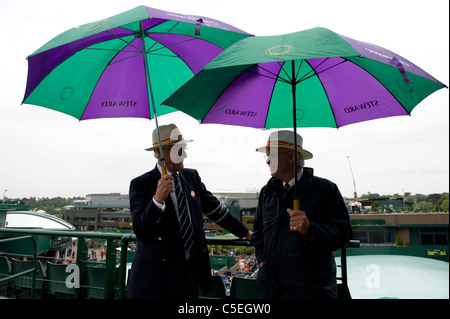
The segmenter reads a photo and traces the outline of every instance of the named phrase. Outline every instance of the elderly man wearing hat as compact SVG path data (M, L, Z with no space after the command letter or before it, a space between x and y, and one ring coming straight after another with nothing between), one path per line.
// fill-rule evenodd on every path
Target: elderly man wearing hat
M128 298L151 299L164 298L194 298L198 296L198 286L205 295L212 289L211 270L205 235L203 229L203 214L238 237L251 239L251 231L240 221L215 197L206 189L196 170L184 168L183 160L186 156L185 147L190 140L185 140L175 124L160 126L160 134L163 154L160 153L156 129L153 133L153 146L145 150L154 152L158 162L154 169L132 180L130 184L130 207L133 223L133 228L138 240L137 247L128 282L127 294ZM162 154L164 157L168 175L162 174Z
M297 147L294 143L294 132L283 130L271 133L266 146L261 147L256 150L265 153L272 177L265 186L261 189L255 218L252 238L260 268L258 274L258 287L261 298L329 299L337 297L336 270L333 251L339 249L347 244L351 235L351 224L347 209L337 186L328 180L315 176L312 168L304 167L304 160L312 159L313 155L303 148L303 141L301 136L297 134ZM300 201L300 210L293 210L294 189ZM294 165L297 165L297 187L293 187L295 182ZM296 164L294 152L298 151L298 159Z

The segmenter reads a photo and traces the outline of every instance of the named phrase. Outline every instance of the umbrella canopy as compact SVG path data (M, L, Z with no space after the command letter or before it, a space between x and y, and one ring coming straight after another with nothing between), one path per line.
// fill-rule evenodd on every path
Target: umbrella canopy
M28 57L29 70L25 95L23 103L39 105L68 114L80 120L103 118L132 117L155 119L160 151L163 154L156 114L160 115L176 111L169 107L160 107L160 103L172 92L195 74L212 59L234 42L251 35L243 31L222 22L209 18L173 13L143 6L139 6L131 10L103 20L73 28L57 36ZM164 156L162 157L163 175L166 173Z
M375 45L351 39L324 28L316 28L284 35L247 38L231 46L206 66L199 74L189 81L163 103L176 108L190 115L204 123L216 123L268 129L288 127L338 127L363 121L399 115L408 115L419 102L435 91L446 86L406 59L390 51Z
M162 103L176 108L190 115L204 123L216 123L269 129L274 128L293 127L295 132L297 127L339 127L353 123L386 117L410 114L413 108L427 96L445 85L406 59L390 51L375 45L351 39L324 28L316 28L284 35L247 38L232 45L218 56L193 78ZM294 209L298 209L299 204L294 201ZM295 164L294 175L297 176L297 168ZM297 144L295 133L294 144Z
M251 35L243 31L222 22L209 18L168 12L143 6L139 6L133 9L106 19L76 27L57 36L28 57L28 77L23 103L39 105L68 114L80 120L100 118L130 117L153 118L156 110L160 116L176 110L169 107L160 107L160 103L216 56L233 43Z

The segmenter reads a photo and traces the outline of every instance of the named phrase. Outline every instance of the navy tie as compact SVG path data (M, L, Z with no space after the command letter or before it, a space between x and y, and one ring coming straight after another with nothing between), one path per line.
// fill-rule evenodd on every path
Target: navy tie
M184 243L184 247L188 255L192 255L194 242L193 229L190 219L187 204L181 184L179 180L179 176L176 174L171 174L174 180L175 194L177 199L178 209L180 220L182 238Z

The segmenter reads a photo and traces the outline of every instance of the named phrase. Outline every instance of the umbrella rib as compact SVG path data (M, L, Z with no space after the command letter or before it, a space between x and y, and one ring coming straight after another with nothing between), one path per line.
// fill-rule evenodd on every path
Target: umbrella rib
M159 43L160 45L160 42L163 38L169 34L169 32L173 30L180 22L178 21L175 25L170 28L167 32L162 34L162 35L158 40L151 38L154 42L150 48L146 50L146 54L151 54L169 57L178 58L184 61L184 59L180 56L170 49L170 47L174 46L191 41L196 40L200 40L199 38L195 38L195 37L175 43L173 43L169 45L162 45L162 47L153 49L155 45ZM154 52L158 50L162 50L163 49L167 49L175 55L163 54L155 54ZM191 68L186 64L191 70L193 72Z
M298 68L297 72L295 76L295 78L297 78L300 72L304 59L301 59L300 62L300 64Z
M140 53L127 57L121 59L113 62L112 61L107 65L112 65L126 60L137 57L143 55L143 53ZM121 52L125 52L123 51L118 51Z
M295 82L298 83L299 83L304 81L310 78L320 74L343 63L347 62L348 60L343 58L343 61L341 61L338 63L329 67L318 72L316 70L319 66L323 64L328 58L322 62L306 74L300 79ZM314 74L308 75L312 72L314 72Z
M147 50L145 51L148 52L157 44L160 43L161 40L171 31L181 22L177 21L175 25L174 25L165 33L163 33L161 37L157 40L154 39L155 43L151 45L151 47Z
M90 50L96 50L107 51L111 51L119 53L121 52L134 53L138 53L138 54L113 62L108 63L108 65L110 65L129 59L140 55L144 52L139 48L132 44L132 41L129 42L124 40L123 38L116 35L108 30L104 31L117 39L123 42L128 46L129 45L136 49L138 51L132 50L115 49L103 48L97 48L89 47L85 49Z
M115 37L115 38L124 42L128 45L130 45L140 52L142 52L142 49L141 49L137 47L131 43L132 41L129 42L124 40L123 37L120 37L114 34L108 30L106 32L110 34Z
M142 52L142 50L134 51L136 50L127 50L115 49L99 48L86 48L86 50L92 50L105 51L122 52L137 53L141 54Z
M311 70L304 75L299 79L295 82L298 83L299 83L310 78L319 74L316 70L319 67L329 59L330 58L327 58L324 60L315 67L316 68L311 67ZM298 76L298 73L297 74Z
M287 77L290 80L285 82L289 83L293 83L292 82L294 79L290 77L290 76L286 71L286 69L285 71L283 66L287 63L281 64L280 60L279 62L278 60L277 63L280 67L283 72ZM281 78L278 74L278 78L279 76L282 80L284 78Z
M273 80L279 80L282 82L289 83L291 82L282 77L265 68L260 66L260 64L255 65L262 70L263 70L272 75L273 75L273 77L252 71L249 69L246 70L247 72L252 73L256 75L266 77ZM282 67L281 68L282 70Z
M150 53L167 48L169 48L173 46L174 46L191 41L196 40L200 40L197 38L193 38L185 40L175 43L165 46L161 47L162 48L157 48L152 51L150 49L146 51L148 52L146 53Z

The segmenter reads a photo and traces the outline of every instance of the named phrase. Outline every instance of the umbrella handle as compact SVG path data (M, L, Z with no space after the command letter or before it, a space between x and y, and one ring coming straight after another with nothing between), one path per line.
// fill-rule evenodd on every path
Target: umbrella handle
M300 203L299 199L294 199L293 204L293 210L300 210Z
M161 167L162 171L162 176L168 175L167 174L167 168L164 166Z

